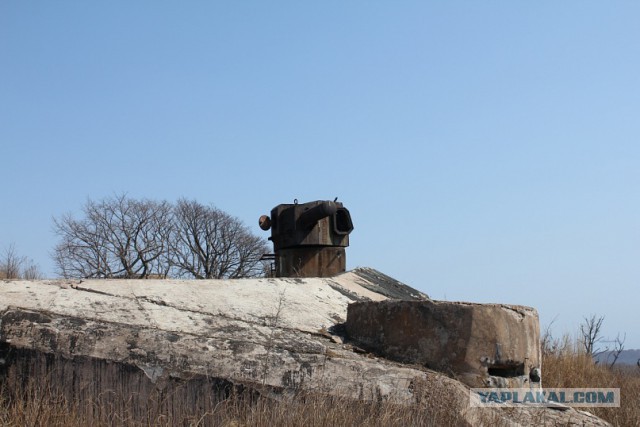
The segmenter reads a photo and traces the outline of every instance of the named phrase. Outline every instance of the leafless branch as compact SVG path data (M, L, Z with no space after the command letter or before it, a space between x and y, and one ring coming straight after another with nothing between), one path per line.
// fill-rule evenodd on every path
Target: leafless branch
M598 344L602 341L601 332L602 324L604 320L604 316L598 317L594 314L589 317L590 318L585 317L583 322L580 326L580 341L584 348L586 353L587 354L592 356L596 354Z
M1 259L0 257L0 278L7 279L17 279L34 280L43 278L38 266L33 261L24 256L20 256L17 251L14 243L11 243L4 251Z
M175 234L172 243L173 262L178 276L184 276L202 279L252 277L263 274L263 268L259 258L268 250L262 238L252 235L248 228L241 223L238 219L212 206L205 206L197 202L180 199L177 204L174 211Z
M129 199L124 194L98 202L89 200L83 209L86 218L77 220L69 215L54 220L54 230L61 240L54 250L53 257L60 275L64 277L97 278L145 278L152 274L157 275L166 275L168 270L168 260L166 260L171 229L171 205L166 202Z
M268 250L263 239L253 235L238 219L211 206L204 206L194 201L180 200L175 206L164 201L138 200L120 195L97 202L89 200L83 208L84 217L80 220L68 215L53 220L54 228L60 239L52 255L59 274L64 277L101 278L191 277L201 279L249 277L263 274L260 256Z

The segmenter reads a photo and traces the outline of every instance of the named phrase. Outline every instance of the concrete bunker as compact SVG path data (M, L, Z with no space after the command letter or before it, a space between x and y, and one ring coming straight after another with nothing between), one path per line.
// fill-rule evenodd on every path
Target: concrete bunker
M471 387L540 387L540 362L541 362L538 315L535 309L527 307L496 304L481 304L429 301L398 301L389 300L377 302L355 302L348 306L346 329L348 336L365 348L384 357L404 363L418 364L428 368L450 374Z

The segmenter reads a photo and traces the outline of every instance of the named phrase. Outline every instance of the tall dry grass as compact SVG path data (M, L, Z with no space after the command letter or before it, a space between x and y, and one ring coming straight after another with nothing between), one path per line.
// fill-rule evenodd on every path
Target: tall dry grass
M543 336L543 347L542 368L543 378L542 383L545 388L620 388L621 404L619 408L579 408L586 410L616 426L640 426L640 369L636 366L620 365L611 367L595 363L592 357L584 352L579 344L566 336L561 339L554 340Z
M0 378L0 426L49 426L53 427L108 426L138 427L147 426L308 426L312 427L329 426L458 426L467 424L462 415L465 402L453 400L450 390L445 386L426 380L424 384L416 384L415 394L416 400L413 405L397 405L384 401L362 402L331 396L312 394L283 395L276 398L261 397L256 393L232 392L229 398L210 405L208 411L183 405L168 412L156 409L140 415L140 408L133 408L127 396L119 396L117 402L111 394L91 399L86 396L77 396L72 399L42 379L27 381L20 390L4 388ZM621 388L621 408L589 408L590 412L616 426L640 426L640 370L636 367L610 367L597 364L567 338L552 346L544 345L543 350L543 384L545 388ZM503 424L503 420L497 414L488 412L477 419L481 425ZM540 411L540 425L548 425L544 413Z
M466 425L457 407L450 407L460 402L451 402L450 396L435 396L431 391L425 392L424 399L411 406L393 404L386 402L364 402L329 396L299 394L294 396L277 399L258 397L254 394L237 394L215 405L212 410L204 412L185 407L171 416L161 413L148 414L142 419L134 415L134 408L120 405L116 407L106 405L100 401L69 400L54 388L42 384L30 383L19 392L0 389L0 425L9 427L38 426L56 427L105 426L141 427L146 426L225 426L229 427L252 426L308 426L312 427L365 425L370 426L453 426Z

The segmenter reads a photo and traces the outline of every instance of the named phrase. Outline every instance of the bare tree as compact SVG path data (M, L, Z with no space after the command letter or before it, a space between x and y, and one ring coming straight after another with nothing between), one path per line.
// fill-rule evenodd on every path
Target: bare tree
M19 256L15 248L15 244L11 243L4 251L2 258L0 261L0 273L4 278L9 279L19 279L21 271L22 265L25 261L24 257Z
M622 352L624 351L624 344L626 340L626 334L621 338L619 333L613 341L613 350L604 350L608 352L607 356L607 360L610 368L614 366Z
M169 270L168 251L172 225L171 220L171 205L167 202L130 199L123 194L97 202L89 200L83 208L85 218L77 221L70 214L54 220L54 231L60 236L61 240L54 250L53 257L59 273L62 277L97 278L145 278L152 274L166 276Z
M20 256L17 251L13 242L5 249L0 262L0 278L7 279L18 279L35 280L43 278L38 266L33 261L24 256Z
M27 260L25 265L22 270L22 279L27 280L41 280L43 277L43 275L38 265L37 265L31 260Z
M587 354L593 357L596 362L603 361L609 365L609 367L613 367L617 361L620 355L624 350L624 345L626 338L626 334L621 337L619 333L614 340L606 340L601 334L601 328L604 320L604 316L598 317L592 314L589 318L585 317L580 327L580 342L583 346ZM612 347L607 344L614 344Z
M602 324L604 320L604 316L598 318L594 313L590 318L585 317L582 324L580 326L580 341L584 348L586 353L591 356L595 355L597 347L602 340L601 331Z
M174 211L174 236L171 247L173 264L177 275L181 277L189 276L199 279L253 277L264 274L264 267L259 259L268 249L264 240L252 234L248 228L238 219L212 206L205 206L197 202L180 199L177 204Z
M263 267L259 257L268 250L263 239L253 235L241 221L216 208L202 205L194 201L180 200L175 206L165 201L137 200L121 195L96 202L89 200L83 208L84 217L78 220L67 214L54 220L54 230L61 239L52 254L59 274L68 278L141 278L174 276L200 278L226 278L249 277L263 274Z

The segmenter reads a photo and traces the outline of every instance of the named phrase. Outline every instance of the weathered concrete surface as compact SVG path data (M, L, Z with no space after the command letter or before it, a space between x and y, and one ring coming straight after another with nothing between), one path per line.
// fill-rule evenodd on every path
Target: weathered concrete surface
M30 378L61 385L72 395L91 397L113 396L113 405L124 404L137 408L142 416L150 410L169 409L178 404L206 409L217 397L223 398L233 386L269 392L304 390L335 394L356 399L382 399L402 403L414 402L418 384L437 384L461 402L459 410L472 425L483 410L468 407L467 388L457 381L419 366L408 366L366 353L344 340L343 332L349 303L360 301L384 301L390 296L418 301L429 301L426 296L372 269L361 269L328 279L269 279L214 281L143 280L42 281L0 281L0 380L12 387ZM537 410L550 419L600 425L576 411ZM521 410L522 425L530 424L530 413ZM495 409L496 417L503 419L505 414Z
M540 379L530 374L534 368L540 369L541 361L539 323L537 311L529 307L494 304L478 304L435 301L407 301L388 300L377 302L357 302L349 305L346 326L347 335L367 349L390 359L405 363L418 364L441 372L450 373L471 387L540 387Z

